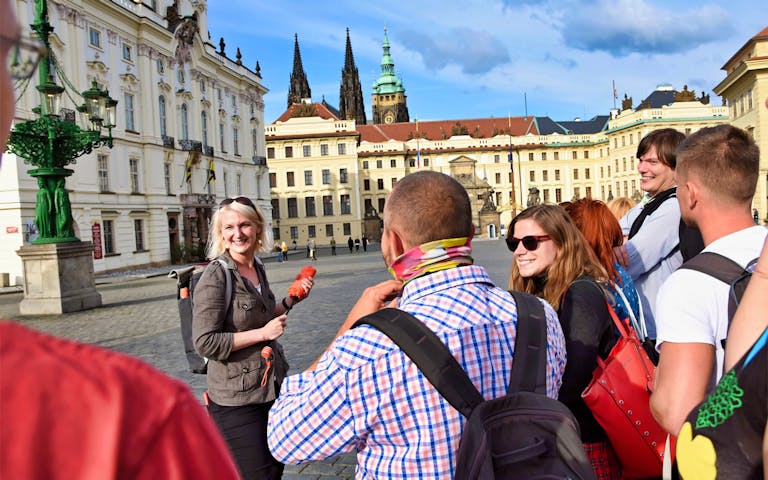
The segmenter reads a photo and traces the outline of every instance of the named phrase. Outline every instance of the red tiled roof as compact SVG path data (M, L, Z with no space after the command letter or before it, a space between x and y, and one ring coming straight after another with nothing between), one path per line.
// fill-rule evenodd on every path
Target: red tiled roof
M538 135L534 121L534 116L525 117L470 119L429 121L419 121L417 130L417 122L369 125L357 125L356 130L361 134L361 141L367 141L373 143L385 142L389 140L404 141L418 137L435 141L450 138L457 124L466 129L468 134L474 138L489 138L499 134L508 135L511 129L511 136L521 136L530 133Z
M295 112L297 108L306 108L307 105L313 106L315 110L315 114L325 120L330 119L339 120L339 118L335 115L324 105L321 103L317 102L311 104L292 104L274 123L287 121L295 116Z
M768 27L765 27L753 37L744 44L720 69L728 71L734 61L740 60L743 53L747 48L753 44L758 41L764 40L768 40Z
M768 37L768 27L766 27L758 33L753 39L765 38Z

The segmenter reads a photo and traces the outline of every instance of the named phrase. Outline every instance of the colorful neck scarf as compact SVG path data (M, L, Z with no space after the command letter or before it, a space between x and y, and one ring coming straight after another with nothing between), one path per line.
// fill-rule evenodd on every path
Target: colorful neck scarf
M460 266L474 264L471 255L471 238L463 237L435 241L426 243L405 252L394 261L389 270L396 279L406 283L415 278L431 273Z

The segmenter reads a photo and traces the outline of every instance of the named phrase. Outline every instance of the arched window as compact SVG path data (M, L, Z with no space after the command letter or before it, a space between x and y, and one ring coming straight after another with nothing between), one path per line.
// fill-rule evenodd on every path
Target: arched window
M164 137L167 136L167 123L166 106L166 102L165 97L161 95L158 100L159 117L160 129L160 135Z
M206 147L208 146L207 139L208 132L207 121L207 114L204 110L201 114L202 139L203 146Z
M189 138L188 112L187 104L182 104L181 109L181 130L182 128L181 134L182 140L188 140Z

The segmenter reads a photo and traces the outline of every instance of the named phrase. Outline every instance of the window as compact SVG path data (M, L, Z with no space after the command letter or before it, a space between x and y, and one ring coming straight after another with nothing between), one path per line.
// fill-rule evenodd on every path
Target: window
M305 170L304 173L304 184L308 186L313 184L313 178L312 171L310 170Z
M165 97L161 95L158 100L159 121L160 131L160 135L164 137L167 136L167 123L166 106L166 102Z
M592 188L588 186L589 187L585 187L585 194L587 198L591 198L592 196Z
M229 189L228 176L228 172L224 169L222 182L224 187L224 196L225 198L229 198ZM188 185L191 185L191 182L189 182Z
M315 198L313 197L305 197L305 208L306 216L308 217L312 217L316 216L315 202Z
M156 61L156 65L157 73L162 75L163 74L165 73L164 63L163 63L162 59L157 59Z
M501 182L501 173L497 173L499 172L495 173L495 182L496 184L500 184Z
M350 235L351 235L351 224L349 223L343 223L343 235L347 236Z
M276 182L276 173L274 172L270 172L269 175L269 184L270 188L275 188L277 187Z
M323 169L322 172L322 183L325 185L329 185L331 182L331 177L330 170L328 169Z
M396 168L397 161L395 160L397 159L391 159L390 162L390 167L392 168Z
M100 30L93 28L89 28L89 41L90 45L95 47L97 48L101 48L101 34Z
M298 227L295 226L291 226L290 229L290 235L291 239L297 239L298 237Z
M135 250L140 252L145 250L144 240L143 225L143 219L134 219L135 246Z
M379 213L383 212L385 205L385 198L379 198L378 201Z
M164 183L167 196L172 194L172 186L171 188L172 183L171 172L172 174L171 162L166 161L164 164Z
M580 195L580 188L578 187L574 187L574 198L578 199L581 198Z
M544 203L548 203L550 200L550 193L549 189L544 189L543 192L543 199Z
M542 173L542 181L548 181L548 170L544 170Z
M532 182L536 181L535 180L535 171L530 171L529 174L529 180Z
M547 159L547 152L542 152L541 156L541 160L544 161Z
M276 227L274 227L272 228L273 234L273 239L276 240L280 240L280 229Z
M287 172L286 175L287 186L289 186L290 187L295 186L294 176L294 172Z
M362 163L362 167L364 170L368 170L369 168L369 162L366 160L365 159Z
M556 188L555 191L555 203L559 203L558 204L562 202L562 193L560 188Z
M494 156L494 163L500 163L500 155L496 154Z
M530 152L528 156L529 156L529 161L533 161L534 159L534 153L532 152Z
M337 146L339 156L340 155L345 155L346 153L346 145L343 143L339 143Z
M377 169L381 169L382 167L382 160L376 160L376 167Z
M252 144L253 154L256 155L258 151L258 130L254 128L251 132L252 134Z
M114 224L113 220L103 220L104 227L103 231L104 239L104 253L107 255L115 254L114 229Z
M302 149L303 149L303 157L311 157L311 146L309 145L304 145Z
M555 160L559 160L559 152L555 151L557 152L553 152L553 159Z
M132 62L132 46L125 43L123 43L122 46L122 58L127 61Z
M294 218L298 217L297 200L296 198L288 198L287 201L288 214L288 218Z
M200 79L199 86L200 84L200 91L203 93L207 92L206 91L206 86L205 81L204 79Z
M397 178L393 177L392 179L391 177L391 187L394 188L397 182Z
M341 214L351 214L351 210L350 195L348 194L343 194L340 196Z
M184 84L185 80L185 76L184 71L181 67L177 70L177 77L178 81L180 84Z
M320 147L321 152L321 156L328 156L328 144L321 144Z
M585 179L589 180L591 176L590 174L590 170L589 168L585 168Z
M363 182L364 191L369 191L370 189L370 179L364 179Z
M410 158L408 159L409 165L409 167L414 168L416 165L416 160L414 158Z
M181 137L184 141L189 139L188 111L188 108L186 104L182 104L181 109Z
M134 95L129 93L125 93L124 98L125 118L126 130L135 131L134 112Z
M311 238L315 238L316 236L316 229L315 225L309 225L308 228L308 237Z
M579 157L577 157L577 153L576 151L572 151L572 159L575 160Z
M379 190L383 190L384 188L384 180L382 179L378 179L377 182L377 187Z
M326 216L332 216L333 214L333 207L332 196L330 195L325 195L327 196L323 196L323 215Z
M588 159L589 157L589 151L585 150L583 153L584 159Z
M347 170L346 168L341 168L339 172L340 179L339 180L340 183L348 183L348 179Z
M135 158L131 158L129 161L130 178L131 186L131 193L139 193L139 160Z
M201 112L201 119L202 139L202 143L204 147L208 147L208 131L207 118L207 114L205 111Z
M286 146L284 150L285 154L285 158L292 158L293 156L293 150L292 146Z
M275 148L273 147L268 147L267 150L267 157L270 159L274 159L275 157Z
M99 192L103 193L110 191L109 185L108 162L108 156L100 154L97 157L98 168L98 172Z
M236 177L235 194L239 196L240 195L242 195L242 175L240 172L236 173Z
M373 207L372 199L366 198L364 204L364 212L369 212Z
M219 125L219 138L220 150L222 153L226 153L226 151L224 147L225 146L224 129L224 123L220 122Z
M239 155L239 129L237 128L233 128L233 151L235 155Z
M574 180L578 180L579 178L579 170L577 169L573 169L573 178Z
M326 224L325 227L325 233L326 237L333 237L333 225L331 224Z
M280 217L280 212L279 199L271 199L272 215L273 219L279 219Z
M428 167L430 164L429 158L424 158L423 161L423 165L426 167Z

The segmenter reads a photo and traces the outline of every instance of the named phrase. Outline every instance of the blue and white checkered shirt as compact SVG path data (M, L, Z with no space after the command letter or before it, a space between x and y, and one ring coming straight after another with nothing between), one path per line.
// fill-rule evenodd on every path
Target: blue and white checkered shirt
M419 479L453 479L456 453L465 419L443 399L406 355L385 335L369 326L362 326L349 331L337 339L320 361L315 371L289 376L284 382L280 395L270 412L268 435L270 449L278 460L290 464L319 460L354 450L358 452L356 478ZM506 393L514 350L517 316L513 296L494 286L484 268L479 266L463 266L434 273L412 280L404 287L399 307L421 319L447 345L485 399L501 397ZM566 361L565 341L555 311L544 301L547 320L547 394L556 399Z

